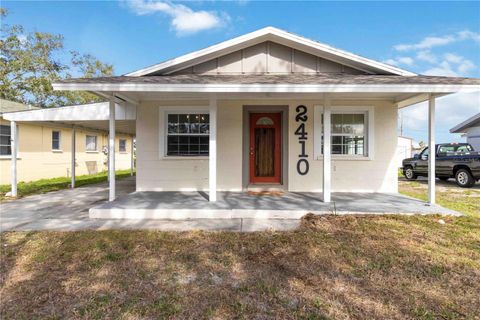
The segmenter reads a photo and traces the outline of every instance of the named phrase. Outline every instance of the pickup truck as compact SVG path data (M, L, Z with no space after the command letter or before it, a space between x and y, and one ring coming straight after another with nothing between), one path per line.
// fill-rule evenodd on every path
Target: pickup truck
M457 185L464 188L468 188L473 187L476 181L480 180L480 154L474 150L470 144L466 143L450 143L448 144L440 144L436 145L436 177L445 181L451 178L455 178ZM419 176L428 176L428 164L429 150L427 146L420 154L416 154L413 158L404 159L402 162L402 168L404 176L409 180L414 180Z

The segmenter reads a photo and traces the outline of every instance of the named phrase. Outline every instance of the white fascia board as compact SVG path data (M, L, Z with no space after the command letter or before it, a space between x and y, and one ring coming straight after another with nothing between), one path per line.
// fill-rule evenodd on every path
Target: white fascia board
M307 47L313 50L317 50L319 55L323 53L339 58L335 60L350 66L349 61L360 64L365 66L397 75L408 76L415 76L418 74L360 56L349 52L335 48L325 44L302 37L273 27L267 27L247 34L191 53L130 73L124 75L127 76L143 76L155 72L159 72L173 68L180 64L182 69L192 65L197 64L260 42L271 40L280 40L280 44L284 40L289 41L293 47L297 44ZM175 71L177 69L166 72L167 74ZM192 62L187 66L182 64Z
M109 120L109 107L108 103L98 103L82 105L53 108L49 108L8 113L3 114L4 119L12 121L102 121ZM136 120L136 110L135 106L130 106L120 105L116 104L116 120Z
M382 85L378 84L372 85L339 85L335 84L331 85L301 84L158 84L150 83L146 84L124 83L112 83L108 84L88 83L58 83L53 85L55 90L76 91L74 90L93 91L112 91L119 92L123 91L132 92L178 92L201 93L330 93L350 92L361 93L440 93L471 92L480 90L480 85L427 85L423 84L397 85Z

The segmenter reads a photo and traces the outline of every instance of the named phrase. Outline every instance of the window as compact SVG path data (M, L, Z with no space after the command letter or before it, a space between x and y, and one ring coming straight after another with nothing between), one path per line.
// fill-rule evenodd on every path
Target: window
M52 131L52 150L60 150L60 131Z
M86 151L97 151L97 136L90 135L86 135Z
M209 114L200 113L180 114L169 113L167 116L167 133L166 137L167 149L166 156L208 156L209 152Z
M357 159L361 158L368 159L373 159L373 125L374 107L361 107L351 106L349 107L332 107L331 116L331 151L332 157L347 159L352 158ZM315 117L315 156L317 159L323 156L323 123L324 119L322 106L316 106Z
M124 139L119 139L119 152L126 152L126 140Z
M10 156L11 154L11 130L9 125L0 125L0 156Z
M364 113L349 113L333 114L332 112L331 119L331 133L332 137L331 142L331 150L332 154L347 155L366 155L365 150L365 136L366 122L365 124L366 117ZM322 118L322 126L323 124L323 116Z

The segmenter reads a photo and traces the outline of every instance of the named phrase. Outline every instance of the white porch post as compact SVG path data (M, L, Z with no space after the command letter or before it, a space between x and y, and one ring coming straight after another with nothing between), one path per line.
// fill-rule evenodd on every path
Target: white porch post
M131 157L130 161L131 159L130 175L133 176L134 166L134 138L135 137L131 136Z
M72 189L75 188L76 165L76 129L77 128L73 127L71 133L71 187Z
M435 99L434 95L430 94L429 96L428 111L428 146L429 150L428 167L428 201L430 205L435 204L435 180L436 176L435 169L436 152L435 143Z
M17 194L17 145L18 147L17 140L17 129L15 120L10 122L11 138L10 142L11 148L11 196L16 198Z
M113 201L115 198L115 103L112 98L109 102L109 141L108 147L109 149L108 154L109 160L108 158L109 167L108 165L109 185L109 201Z
M209 103L209 123L210 128L209 139L209 201L212 202L216 201L217 195L217 132L217 102L216 98L210 98Z
M324 102L323 125L323 140L324 144L323 153L323 201L327 203L331 201L331 111L330 100L328 97L324 97Z

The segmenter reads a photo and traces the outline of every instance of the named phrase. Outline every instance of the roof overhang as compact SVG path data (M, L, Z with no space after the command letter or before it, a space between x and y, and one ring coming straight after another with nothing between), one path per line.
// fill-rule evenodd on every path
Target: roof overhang
M109 102L104 102L102 103L98 103L52 108L5 113L2 115L4 119L12 121L100 121L109 120ZM115 104L115 120L136 120L136 106L125 105Z
M270 41L291 47L298 50L308 53L373 74L386 74L406 76L415 76L415 73L373 60L315 41L272 27L267 27L212 46L145 68L126 74L126 76L143 76L153 74L158 74L167 75L179 70L240 50L266 41Z
M5 120L28 123L42 124L54 123L69 127L74 127L104 131L108 131L109 109L109 102L97 103L81 105L52 108L5 113L1 115ZM122 104L115 104L116 133L135 134L136 130L136 107L132 105Z
M480 90L480 85L430 84L340 84L229 84L166 84L144 83L55 83L53 86L55 90L62 90L71 91L78 90L100 92L170 92L213 93L333 93L340 92L365 93L376 92L421 93L441 93L472 92Z
M480 126L480 113L479 113L459 124L451 129L450 128L450 133L464 133L466 129L476 126Z

